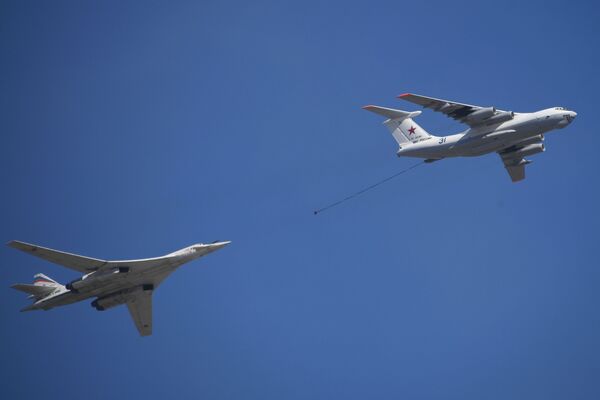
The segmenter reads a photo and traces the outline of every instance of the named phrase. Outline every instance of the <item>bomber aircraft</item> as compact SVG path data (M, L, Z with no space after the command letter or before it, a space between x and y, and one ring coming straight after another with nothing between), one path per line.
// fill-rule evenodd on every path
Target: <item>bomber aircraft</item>
M500 110L493 107L482 107L408 93L398 96L399 98L444 114L469 126L467 130L453 135L437 137L430 134L414 122L413 118L421 114L421 111L404 111L371 105L362 108L388 118L384 123L390 131L399 145L398 156L424 158L427 163L450 157L465 157L478 156L493 152L498 153L513 182L522 181L525 177L525 166L530 163L525 157L545 151L544 134L552 130L564 128L574 120L578 113L562 107L553 107L530 113L520 113Z
M29 294L34 303L20 311L45 310L74 303L90 298L97 297L91 304L95 309L102 311L126 303L131 316L141 336L152 335L152 294L162 281L180 266L226 246L230 241L216 242L209 244L196 244L160 257L135 260L109 261L72 254L43 247L18 241L10 241L9 246L59 265L69 268L84 274L83 276L65 285L59 283L43 274L35 274L33 284L15 284L10 287Z

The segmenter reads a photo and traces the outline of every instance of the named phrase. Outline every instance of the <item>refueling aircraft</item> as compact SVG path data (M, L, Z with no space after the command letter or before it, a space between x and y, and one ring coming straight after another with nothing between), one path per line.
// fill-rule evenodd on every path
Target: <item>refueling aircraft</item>
M451 157L473 157L495 152L499 155L513 182L517 182L525 179L525 166L531 163L526 157L545 151L544 136L547 132L568 126L577 116L577 112L561 107L553 107L530 113L521 113L499 110L492 106L486 107L472 105L407 93L399 96L399 98L443 114L469 126L465 131L447 136L435 136L430 134L412 119L420 115L421 111L406 111L371 105L362 108L388 118L383 124L389 129L399 146L397 153L398 157L412 157L423 158L428 163Z

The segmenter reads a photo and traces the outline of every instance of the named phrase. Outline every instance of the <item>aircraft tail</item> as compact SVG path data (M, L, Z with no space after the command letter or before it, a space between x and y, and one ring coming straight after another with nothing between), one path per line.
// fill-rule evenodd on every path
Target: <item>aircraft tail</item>
M29 298L40 299L45 297L56 290L63 286L59 283L43 274L39 273L34 276L34 280L33 284L15 284L10 286L15 289L26 293L30 295Z
M384 116L388 118L383 124L389 129L392 135L399 145L401 149L409 145L416 143L432 136L415 122L412 118L421 114L421 111L410 112L394 109L370 105L362 108L368 111Z

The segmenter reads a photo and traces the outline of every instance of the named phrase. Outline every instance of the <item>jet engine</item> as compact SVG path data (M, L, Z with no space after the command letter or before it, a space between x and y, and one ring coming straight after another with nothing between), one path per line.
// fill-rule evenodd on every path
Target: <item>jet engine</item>
M105 297L96 299L90 305L99 311L103 311L125 303L131 299L133 295L129 294L118 293L111 295Z
M83 282L86 280L94 274L96 272L92 272L81 277L68 283L65 285L66 289L67 289L75 293L79 293L79 289L84 286L88 282Z
M508 112L501 112L497 114L492 116L486 120L485 121L487 125L495 124L505 122L513 119L514 117L514 112L510 111L506 111Z
M482 108L478 110L473 112L466 117L467 120L471 122L480 122L487 119L488 118L492 117L495 113L496 111L495 107L488 107L486 108Z
M543 135L540 134L523 140L514 144L515 149L516 148L521 148L530 144L540 144L545 140Z
M521 158L535 154L545 151L545 147L543 143L532 143L534 144L529 144L516 150L502 154L504 155L516 158Z
M129 267L118 267L105 271L95 271L80 278L70 282L65 285L65 288L75 293L85 292L90 291L107 282L116 278L118 274L123 274L129 272Z
M154 286L151 284L146 284L141 286L129 289L123 290L113 294L94 300L91 304L96 310L101 311L126 303L134 298L137 293L144 291L153 290Z

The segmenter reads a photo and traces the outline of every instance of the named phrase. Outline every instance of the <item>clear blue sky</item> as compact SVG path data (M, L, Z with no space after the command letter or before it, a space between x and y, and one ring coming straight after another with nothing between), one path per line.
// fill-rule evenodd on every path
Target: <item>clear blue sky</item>
M65 283L78 275L6 247L0 251L1 371L0 397L8 399L143 398L264 399L600 399L600 271L598 264L599 144L599 6L589 1L447 2L426 1L262 2L108 2L16 1L0 4L1 88L2 241L17 239L100 258L136 258L160 255L196 242L232 239L230 247L180 269L155 293L153 337L140 339L124 306L99 314L86 302L46 312L18 313L29 302L8 285L28 281L39 271ZM395 157L396 145L378 117L360 109L367 103L416 110L394 97L405 91L522 112L559 105L574 109L580 115L569 128L547 135L547 153L533 157L525 182L513 185L497 156L447 160L420 168L316 218L311 211L411 165L414 161ZM417 121L434 134L455 133L462 126L427 110Z

